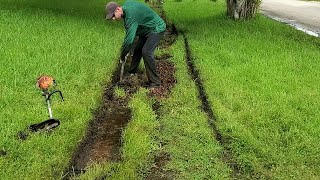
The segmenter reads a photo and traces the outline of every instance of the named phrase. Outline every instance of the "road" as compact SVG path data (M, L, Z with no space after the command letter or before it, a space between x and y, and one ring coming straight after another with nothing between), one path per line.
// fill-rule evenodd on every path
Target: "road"
M262 3L260 7L261 12L269 17L288 24L311 35L315 36L320 37L320 2L313 1L291 0L262 0Z

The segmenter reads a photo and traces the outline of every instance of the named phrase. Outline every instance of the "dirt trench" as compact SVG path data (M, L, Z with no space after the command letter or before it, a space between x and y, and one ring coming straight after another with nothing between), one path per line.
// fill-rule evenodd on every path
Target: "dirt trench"
M94 118L90 121L85 138L81 142L74 154L69 167L65 172L65 180L69 178L85 171L90 164L108 161L113 162L121 161L122 131L131 119L131 109L128 108L128 102L132 96L140 88L146 87L146 77L143 71L139 71L135 75L125 74L122 82L119 82L120 64L113 74L111 83L106 86L103 96L103 100L101 104L94 113ZM230 166L233 172L233 179L241 176L241 169L234 159L231 150L228 146L228 139L222 136L215 123L216 119L209 102L198 70L196 69L187 38L184 32L178 31L174 25L168 25L167 30L158 47L164 49L170 47L175 41L179 33L184 37L186 55L186 60L189 70L189 74L196 84L199 94L199 98L202 103L202 110L208 115L208 122L212 128L215 138L224 149L221 159ZM175 75L175 69L174 64L167 60L171 58L171 54L163 54L160 56L156 56L156 64L158 72L162 82L162 86L155 91L148 93L152 97L157 97L153 109L157 116L158 120L162 114L158 111L161 106L161 99L169 96L170 91L176 82ZM171 159L167 152L161 151L154 158L154 162L146 179L174 179L172 173L164 169L165 164ZM163 19L167 19L160 2L151 5L158 11ZM114 91L116 87L120 87L124 89L126 94L124 97L117 97ZM125 68L127 69L130 62L130 58Z
M144 71L138 70L138 73L134 74L124 73L124 79L119 83L120 65L119 65L113 74L111 83L106 86L101 104L93 113L93 119L89 122L85 136L78 146L72 157L69 167L65 170L63 179L69 179L82 173L85 173L87 167L94 163L101 163L106 161L113 162L121 161L122 132L132 117L131 110L128 106L128 102L134 93L135 93L141 88L145 88L147 85L147 79ZM164 54L155 57L157 69L162 83L162 85L154 91L150 91L149 96L158 99L169 97L169 92L176 82L174 74L175 72L175 67L168 59L172 57L168 54ZM172 43L171 37L174 32L172 34L172 28L168 28L160 45L158 46L165 46ZM122 88L125 92L125 96L121 97L118 97L115 92L115 88ZM131 60L130 56L126 64L125 69L128 69Z
M192 78L195 83L198 90L199 95L198 97L201 101L201 107L203 111L207 114L209 124L213 130L213 135L214 133L215 138L223 148L223 153L221 159L223 161L232 169L232 177L237 179L240 178L242 172L241 168L234 159L231 149L228 145L230 144L230 139L227 138L223 136L219 130L216 125L216 118L211 106L208 100L208 97L206 92L199 72L195 66L194 61L194 59L192 55L188 40L184 32L180 31L179 34L181 34L183 37L185 45L186 53L186 62L188 66L188 69L190 77Z
M182 35L184 40L186 57L186 62L188 69L189 74L193 81L194 81L198 91L199 95L198 97L201 102L201 109L206 113L208 118L208 122L213 131L215 138L223 148L223 151L221 159L224 162L231 168L232 172L231 176L234 178L239 179L243 171L240 167L235 160L230 147L231 140L228 138L222 135L216 125L216 118L211 106L208 100L208 97L203 84L200 73L195 66L194 61L187 37L184 32L177 29L173 23L171 26L172 32L174 32L175 36L171 36L171 39L167 37L168 44L164 43L164 48L168 47L173 44L175 40L178 35ZM160 152L156 158L155 156L155 164L153 168L152 166L152 171L151 176L146 179L172 179L170 172L166 172L162 167L170 160L170 155L165 152ZM162 6L163 0L154 0L152 5L154 9L158 11L163 19L167 20L164 10ZM158 107L153 110L156 112L158 111ZM150 3L149 0L145 1Z

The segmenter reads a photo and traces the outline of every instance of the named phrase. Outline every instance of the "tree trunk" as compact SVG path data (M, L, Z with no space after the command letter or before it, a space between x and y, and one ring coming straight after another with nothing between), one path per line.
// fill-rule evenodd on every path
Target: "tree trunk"
M261 0L227 0L227 12L228 16L232 17L235 19L249 19L255 16L256 13L261 2Z

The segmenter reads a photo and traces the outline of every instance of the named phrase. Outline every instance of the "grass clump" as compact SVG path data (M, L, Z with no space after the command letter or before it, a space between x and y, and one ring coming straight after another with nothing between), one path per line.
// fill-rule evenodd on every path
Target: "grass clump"
M117 97L122 98L126 96L126 93L124 89L120 87L117 86L117 88L116 86L114 91L116 92L114 92L116 96Z

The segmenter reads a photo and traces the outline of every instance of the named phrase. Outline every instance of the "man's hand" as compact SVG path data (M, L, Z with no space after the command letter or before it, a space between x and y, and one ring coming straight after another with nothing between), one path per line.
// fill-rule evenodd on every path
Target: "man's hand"
M123 56L121 56L120 61L120 63L125 63L129 56L129 52L127 55Z
M120 59L120 63L124 63L127 59L128 54L126 55L121 55Z
M119 62L121 63L119 64L123 64L125 61L125 57L121 57Z

